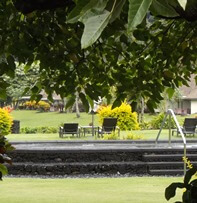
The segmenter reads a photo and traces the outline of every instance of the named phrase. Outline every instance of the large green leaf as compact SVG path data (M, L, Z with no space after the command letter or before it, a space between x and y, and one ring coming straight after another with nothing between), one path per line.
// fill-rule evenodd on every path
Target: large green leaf
M84 17L85 19L87 14L88 16L89 10L90 12L93 8L94 9L98 11L103 11L107 4L108 0L99 0L101 1L95 0L86 0L84 1L79 1L77 4L77 5L69 15L67 21L70 23L74 23L78 21L83 21Z
M7 163L12 164L12 159L5 154L2 155L1 153L1 160L3 157L3 161ZM4 175L8 172L6 172L7 168L7 167L4 168L5 170L5 174L4 174L3 170L2 172L0 168L0 170L3 174ZM6 150L7 152L7 149Z
M14 71L16 67L15 63L15 59L10 55L7 57L7 61L10 69Z
M195 167L194 167L190 169L186 172L184 179L184 184L189 184L189 182L192 176L197 172L197 168Z
M42 98L42 95L40 94L38 95L37 95L35 99L37 101L35 102L39 102Z
M7 175L8 173L7 167L5 165L1 164L0 165L0 171L2 174L3 175Z
M179 3L184 10L185 10L187 2L187 0L178 0Z
M110 23L114 21L115 19L119 17L121 12L126 0L120 0L118 1L117 1L112 12L112 17L111 15Z
M84 8L84 11L82 12L85 12L85 7L86 9L88 4L89 5L88 3L92 1L90 0L84 0L82 1L78 1L76 6L69 14L67 20L68 23L76 23L81 16L83 14L81 13Z
M147 104L146 104L148 108L151 112L154 112L154 110L156 107L154 103L155 102L149 99L147 102Z
M89 105L88 101L86 97L83 93L80 93L79 96L82 102L84 107L85 107L86 112L90 111L89 110Z
M138 25L142 22L152 2L152 0L129 0L129 4L128 21L128 31L133 31L136 27Z
M184 183L173 183L169 185L165 190L165 196L166 200L168 200L173 197L174 197L176 193L176 189L179 188L184 188L185 187Z
M86 48L94 43L98 38L102 32L109 22L109 20L111 16L111 12L105 10L108 0L99 0L101 1L94 0L88 1L86 0L86 3L79 2L73 11L69 14L68 21L68 22L73 23L79 21L81 21L85 26L81 41L82 48Z
M80 17L79 21L83 22L86 18L90 18L89 17L90 12L100 12L104 11L105 8L107 4L108 0L101 0L99 1L95 0L91 0L91 2L82 9L81 13L81 17Z
M195 179L191 181L190 184L190 185L195 186L197 186L197 179Z
M65 108L67 109L67 108L72 106L75 102L75 97L76 96L72 95L68 97L67 96L66 104Z
M166 89L166 91L168 95L169 99L170 97L170 100L175 92L175 89L174 89L170 87Z
M111 16L111 12L107 11L108 10L104 10L102 11L90 11L83 20L83 22L85 26L81 41L81 43L82 49L86 48L91 45L98 39L102 32L109 22Z
M86 94L87 101L88 99L89 104L92 109L94 108L94 101L87 95Z
M2 99L6 99L7 96L6 91L5 89L0 88L0 98Z
M11 151L15 150L15 146L14 148L6 139L5 143L6 151Z
M183 202L184 203L188 203L192 202L191 199L191 191L190 190L186 190L183 194L182 198Z
M171 17L175 17L179 15L174 9L173 7L168 4L168 0L153 0L152 4L151 5L150 10L154 15L158 16Z
M119 107L122 103L121 97L120 99L119 97L113 102L112 109L114 109L115 107Z

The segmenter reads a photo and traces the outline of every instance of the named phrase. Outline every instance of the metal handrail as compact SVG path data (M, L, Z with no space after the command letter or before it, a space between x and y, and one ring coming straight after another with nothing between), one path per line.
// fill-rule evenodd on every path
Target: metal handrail
M184 157L186 157L186 139L183 133L182 129L179 124L177 119L172 109L168 109L168 111L167 111L162 123L158 134L156 139L155 143L157 146L158 140L164 125L168 115L169 117L169 144L171 147L171 116L172 116L174 120L178 130L181 135L183 141L184 147ZM184 176L186 172L186 164L184 161Z

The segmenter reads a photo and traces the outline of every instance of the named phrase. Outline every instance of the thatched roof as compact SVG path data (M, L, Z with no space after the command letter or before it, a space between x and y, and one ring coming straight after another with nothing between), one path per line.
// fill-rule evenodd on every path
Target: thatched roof
M48 97L47 99L48 96L44 90L43 89L40 93L42 96L41 100L44 101L48 101ZM52 97L54 101L62 101L61 97L59 96L61 95L58 95L54 93L53 93ZM23 100L30 100L30 96L24 96L20 99Z
M55 93L54 92L52 96L54 101L61 101L62 100L60 96L61 95L58 95ZM40 94L42 95L42 99L40 100L48 100L48 97L47 99L48 95L47 94L43 89Z

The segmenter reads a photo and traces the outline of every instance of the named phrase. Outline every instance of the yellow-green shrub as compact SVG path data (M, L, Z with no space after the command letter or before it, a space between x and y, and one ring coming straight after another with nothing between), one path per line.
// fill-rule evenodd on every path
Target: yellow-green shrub
M119 138L118 134L113 132L110 134L104 134L103 136L103 140L118 140Z
M7 166L4 164L11 164L12 162L11 158L6 155L6 152L14 149L8 141L4 136L9 134L11 130L12 123L13 121L11 115L10 117L10 113L11 109L9 107L5 107L4 109L0 108L0 180L2 180L2 176L8 174Z
M36 110L37 109L41 111L48 111L50 108L50 104L44 101L39 101L38 103L35 101L27 101L22 105L27 109L32 109Z
M0 108L0 135L7 135L11 132L11 128L13 120L8 111L8 110Z
M165 114L163 113L161 113L155 117L151 120L150 125L152 129L160 129L161 126L165 117ZM164 124L163 129L168 129L169 127L169 116L166 120L166 122ZM172 128L176 128L176 125L174 120L171 116L171 120L170 123L171 121L171 126Z
M27 101L22 105L27 109L36 109L37 107L37 105L36 101Z
M49 111L50 107L50 104L44 101L39 101L38 104L38 109L42 111Z
M138 134L130 133L126 135L123 139L132 140L140 140L144 139L144 136L142 134Z
M99 121L102 124L104 118L107 117L112 117L117 118L117 124L120 128L122 130L138 130L139 128L139 124L137 121L137 114L136 112L132 112L131 106L125 102L123 102L120 106L113 109L112 110L111 106L102 106L98 109Z

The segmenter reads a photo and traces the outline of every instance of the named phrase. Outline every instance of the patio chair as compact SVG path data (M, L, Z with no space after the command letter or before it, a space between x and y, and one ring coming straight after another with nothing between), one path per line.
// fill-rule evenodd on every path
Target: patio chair
M99 129L98 134L102 134L101 135L103 138L103 134L110 134L116 130L118 131L118 136L120 136L120 129L117 125L117 118L104 118L102 126L103 127L99 127Z
M197 118L185 118L183 126L181 127L182 129L183 134L186 136L187 135L192 135L194 136L196 132L197 120ZM180 133L181 132L177 129L172 131L172 137L176 131L177 135L177 137Z
M77 137L80 137L80 128L78 123L64 123L64 126L62 127L60 127L59 132L59 137L62 138L63 138L63 135L66 134L70 134L75 135L75 133Z

